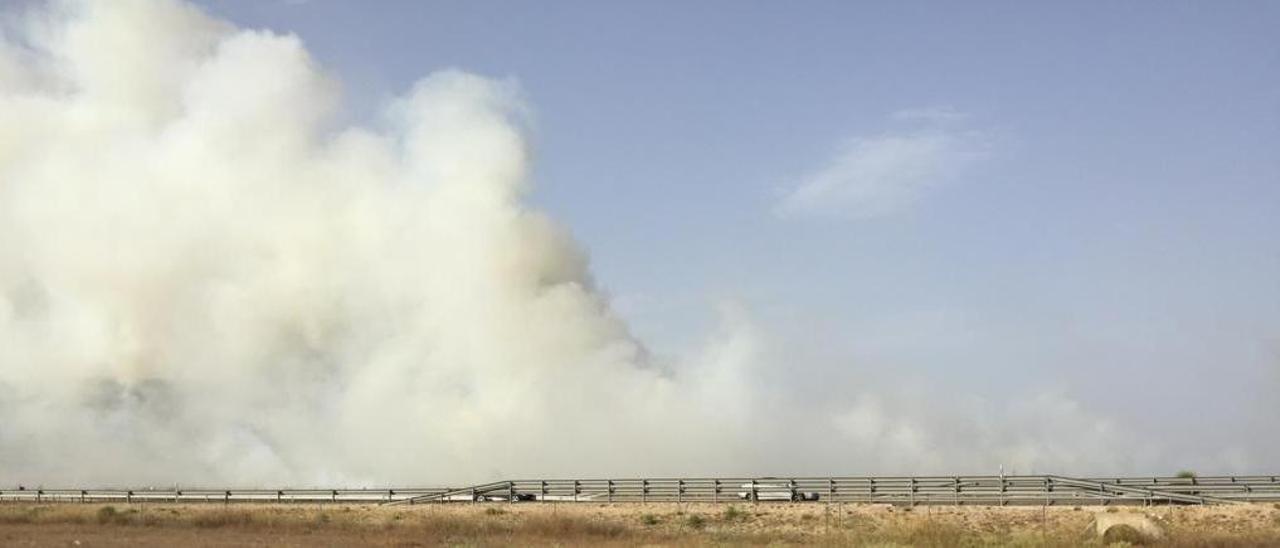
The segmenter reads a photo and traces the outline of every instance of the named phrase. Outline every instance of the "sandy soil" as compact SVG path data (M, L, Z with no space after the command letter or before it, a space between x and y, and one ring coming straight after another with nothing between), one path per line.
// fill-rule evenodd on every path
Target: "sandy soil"
M1280 504L1207 507L1099 508L894 507L877 505L760 503L729 506L705 504L513 504L489 503L385 507L369 505L74 505L0 504L0 546L136 546L140 545L197 546L454 546L540 545L581 546L825 545L836 546L986 546L993 545L1052 546L1106 545L1092 530L1095 513L1145 515L1167 532L1161 546L1280 546Z

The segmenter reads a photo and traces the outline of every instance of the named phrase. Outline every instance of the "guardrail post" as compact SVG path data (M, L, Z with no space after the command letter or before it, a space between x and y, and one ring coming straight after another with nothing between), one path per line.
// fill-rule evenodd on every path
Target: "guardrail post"
M43 490L41 489L37 489L37 503L42 502Z
M573 483L574 494L573 495L573 499L576 503L579 499L580 487L580 480L574 480Z
M750 494L751 502L755 503L758 502L758 492L756 483L756 479L752 479L750 483Z
M229 503L231 494L232 493L228 490L224 492L224 505L230 504Z
M277 497L277 503L281 503L282 501L283 495L283 491L278 489L276 493Z
M648 479L642 479L642 503L647 503L647 499L649 491L648 484Z
M614 493L615 489L613 480L607 480L608 502L612 503L614 500Z
M715 478L713 481L713 502L719 503L719 497L721 489L720 480Z
M80 501L82 504L86 502L86 497L87 493L85 490L81 490L80 493Z
M828 503L834 502L835 494L835 484L834 479L829 477L828 480Z
M127 492L126 490L126 503L132 503L133 492L132 490L128 490Z
M683 501L684 483L682 479L677 479L677 503L682 503Z
M954 485L954 496L953 501L956 506L959 506L960 504L961 482L959 476L953 477Z
M546 502L547 490L547 482L544 480L540 480L540 501Z
M916 484L916 477L911 477L909 481L909 506L914 508L915 504L915 494L917 489Z

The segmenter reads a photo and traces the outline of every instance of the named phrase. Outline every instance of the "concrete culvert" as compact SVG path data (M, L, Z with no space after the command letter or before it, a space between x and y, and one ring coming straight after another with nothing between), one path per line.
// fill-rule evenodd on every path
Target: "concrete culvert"
M1102 540L1105 544L1124 543L1135 545L1151 544L1164 539L1164 530L1154 521L1145 515L1125 513L1097 513L1094 519L1094 531Z
M1134 545L1141 545L1147 543L1148 539L1140 532L1135 528L1129 525L1119 524L1108 528L1102 536L1103 543L1109 545L1117 543L1124 543Z

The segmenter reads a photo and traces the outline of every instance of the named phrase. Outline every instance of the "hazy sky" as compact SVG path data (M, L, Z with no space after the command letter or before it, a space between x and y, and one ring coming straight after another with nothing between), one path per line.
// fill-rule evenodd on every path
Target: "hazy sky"
M375 106L430 71L452 67L517 81L535 109L536 202L564 222L589 251L596 278L644 341L659 355L681 352L707 333L724 303L742 309L796 364L787 374L818 392L828 377L874 374L890 383L926 378L994 398L1011 391L1049 388L1067 393L1098 413L1165 434L1172 447L1206 443L1252 456L1252 463L1280 458L1276 443L1255 438L1280 426L1280 227L1280 7L1272 2L987 3L709 2L385 2L204 0L208 10L242 25L298 34L321 63L342 76L353 119L372 119Z

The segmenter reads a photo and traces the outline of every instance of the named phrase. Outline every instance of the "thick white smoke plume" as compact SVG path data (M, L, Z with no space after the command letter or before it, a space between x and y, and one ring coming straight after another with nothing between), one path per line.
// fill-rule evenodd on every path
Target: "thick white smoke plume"
M0 44L0 484L345 484L458 482L544 474L583 475L912 472L992 469L999 460L1021 466L1089 465L1115 434L1067 400L1050 398L1015 404L1025 423L982 418L998 412L982 401L962 407L969 419L924 411L897 398L852 397L811 402L782 390L761 390L761 371L775 370L747 321L729 321L698 356L655 364L593 286L585 258L562 228L525 205L530 157L523 124L525 107L517 85L450 70L428 76L387 109L387 129L337 126L338 87L310 58L297 37L236 28L175 0L62 3L9 17ZM1048 421L1068 439L1031 435Z

